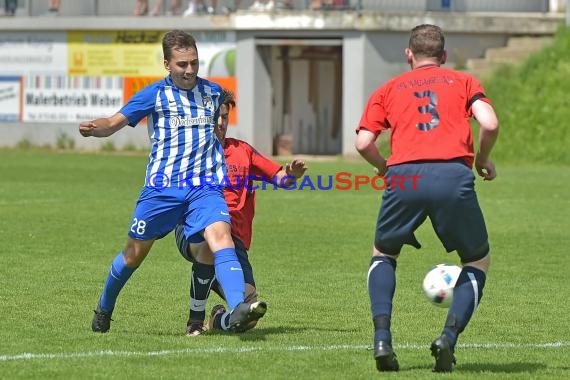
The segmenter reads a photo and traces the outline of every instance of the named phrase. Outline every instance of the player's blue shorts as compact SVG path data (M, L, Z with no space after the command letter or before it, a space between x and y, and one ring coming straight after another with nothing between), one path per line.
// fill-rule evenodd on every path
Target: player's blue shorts
M388 185L384 193L376 227L375 248L386 254L393 255L399 254L403 245L408 244L417 248L421 247L414 234L415 230L429 217L436 234L448 252L457 250L462 262L466 263L482 259L489 251L487 230L474 188L474 173L461 159L450 161L435 161L408 163L390 166L386 175ZM422 176L415 179L415 190L410 176ZM396 179L401 185L392 183Z
M195 258L190 254L189 249L190 244L195 244L206 243L201 233L194 234L188 238L186 236L182 225L178 225L175 230L175 237L177 246L179 251L184 258L192 263L196 262ZM245 283L249 284L255 287L255 283L252 266L249 260L247 250L240 239L232 235L232 238L234 243L237 256L243 271Z
M137 202L128 235L132 238L138 240L150 240L160 238L172 231L178 224L182 224L187 235L191 236L203 230L212 223L220 221L230 223L229 211L221 187L209 186L201 187L170 187L160 188L144 187Z

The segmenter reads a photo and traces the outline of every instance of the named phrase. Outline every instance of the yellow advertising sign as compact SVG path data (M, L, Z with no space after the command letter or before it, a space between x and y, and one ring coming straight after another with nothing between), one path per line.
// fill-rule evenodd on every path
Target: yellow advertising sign
M70 31L68 35L68 68L70 76L163 76L168 73L164 70L161 42L164 31Z

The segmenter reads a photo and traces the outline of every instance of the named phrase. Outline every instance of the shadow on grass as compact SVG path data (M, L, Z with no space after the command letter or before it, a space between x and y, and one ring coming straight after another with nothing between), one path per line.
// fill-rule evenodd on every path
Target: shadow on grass
M518 362L514 363L471 363L461 364L455 367L454 374L469 372L474 373L528 373L533 373L547 369L547 365L543 363L525 363ZM410 367L402 366L399 371L414 370L423 370L427 368L423 366L412 366ZM430 371L431 367L429 367Z
M223 331L215 330L207 332L207 335L234 335L238 337L243 341L260 341L265 340L268 335L286 335L304 333L317 330L319 331L342 332L353 332L356 330L350 329L330 329L314 327L284 326L281 327L257 327L246 332L242 333L232 333Z
M262 340L266 335L289 334L303 333L304 332L314 330L313 328L297 327L290 327L262 328L257 327L246 332L240 333L234 333L226 331L216 330L210 330L200 336L237 336L246 340ZM149 331L141 332L140 335L149 336L147 335L166 336L171 336L173 337L186 335L184 330L157 330L155 331ZM140 332L131 331L128 329L123 329L122 332L132 334L137 334ZM115 330L119 330L117 327Z
M457 367L458 371L465 372L479 372L502 373L532 373L538 371L547 369L547 364L540 363L514 362L512 363L469 363L463 364Z

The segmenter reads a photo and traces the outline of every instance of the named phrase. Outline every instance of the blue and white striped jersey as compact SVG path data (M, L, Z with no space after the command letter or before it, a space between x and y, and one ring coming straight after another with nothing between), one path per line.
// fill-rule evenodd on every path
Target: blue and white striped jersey
M179 89L173 82L169 75L164 79L152 84L135 94L119 112L129 120L129 125L136 126L143 117L148 116L148 128L152 146L146 173L145 186L156 187L171 187L198 186L206 183L221 184L226 174L226 170L223 149L214 132L217 122L219 107L223 99L220 85L198 77L196 85L190 90Z

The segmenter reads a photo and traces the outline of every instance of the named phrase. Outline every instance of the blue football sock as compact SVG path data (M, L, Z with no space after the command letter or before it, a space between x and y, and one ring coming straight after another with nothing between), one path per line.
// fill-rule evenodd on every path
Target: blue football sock
M243 302L245 295L245 282L242 268L239 262L234 248L225 248L213 253L216 278L223 290L229 309L233 310L239 303Z
M192 268L190 292L190 305L189 320L196 320L203 321L205 318L205 308L212 284L213 284L215 277L215 273L214 266L200 263L193 263Z
M450 339L454 347L456 343L458 335L465 329L477 307L482 297L486 278L486 274L482 271L473 267L465 266L462 270L455 285L453 293L453 300L448 313L446 323L443 332Z
M396 277L395 273L396 267L396 261L391 258L383 256L373 256L368 273L368 287L371 304L371 311L373 318L375 330L375 341L381 340L391 342L390 323L392 312L392 302L396 285Z
M127 267L124 260L123 252L120 252L115 258L112 263L100 300L100 308L106 311L113 311L119 293L128 280L136 269L134 268Z

